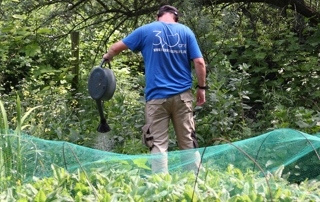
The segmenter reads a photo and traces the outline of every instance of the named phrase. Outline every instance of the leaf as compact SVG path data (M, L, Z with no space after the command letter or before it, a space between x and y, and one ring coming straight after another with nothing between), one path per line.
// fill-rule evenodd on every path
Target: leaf
M77 192L76 196L75 197L75 201L77 202L81 202L83 197L83 194L81 192Z
M243 99L251 100L250 99L250 97L246 95L242 95Z
M1 100L0 102L1 116L2 114L2 116L0 120L4 121L2 122L4 123L0 123L0 128L7 130L9 128L8 126L7 115L3 104Z
M43 190L41 190L43 189L39 190L34 199L35 202L45 202L47 198Z
M193 194L194 192L193 188L189 185L186 185L185 188L184 194L184 198L188 200L186 201L192 201L190 200L194 201L198 201L197 196L196 194ZM193 199L192 197L193 195Z
M86 194L89 192L89 187L88 187L82 183L76 183L76 185L74 189L76 192L80 192Z
M32 111L38 108L42 107L43 106L37 106L30 109L30 110L26 112L26 114L21 118L21 122L20 125L21 123L20 127L21 127L25 120L30 114ZM23 128L25 127L24 125Z
M41 53L41 49L39 45L36 43L32 43L34 44L30 44L26 46L25 51L26 55L29 56L33 57L34 56L37 54Z
M138 166L139 168L143 168L148 170L152 170L151 169L150 167L146 165L146 162L149 160L147 159L137 159L133 160L134 164Z
M1 28L1 32L6 33L12 31L14 28L14 26L6 26L8 27L3 27Z
M41 28L37 30L37 33L43 34L44 33L51 33L52 32L51 29L47 28Z
M24 15L15 14L11 16L16 19L20 19L23 20L27 18L27 16L25 15Z
M299 127L300 128L306 128L310 127L310 124L308 124L303 121L299 120L300 121L296 121L296 123Z
M17 94L17 101L16 99L17 105L17 130L20 131L21 131L21 122L22 124L21 119L21 105L20 98Z
M283 176L282 175L284 169L284 165L283 165L279 166L279 167L274 173L274 177L278 177L276 178L279 179Z

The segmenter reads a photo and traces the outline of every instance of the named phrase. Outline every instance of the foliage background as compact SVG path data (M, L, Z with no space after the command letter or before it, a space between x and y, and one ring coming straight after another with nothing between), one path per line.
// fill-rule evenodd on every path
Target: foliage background
M0 18L0 95L8 113L9 127L14 128L17 123L16 116L16 94L20 96L23 112L40 105L25 122L23 129L28 134L46 139L67 141L78 144L101 149L130 154L149 152L141 143L141 128L144 123L144 104L143 91L144 85L143 60L140 54L127 51L116 57L112 64L117 80L117 89L113 99L103 104L112 131L107 134L97 134L96 129L99 124L98 113L94 102L87 93L87 79L92 68L98 65L102 56L113 42L120 40L137 27L154 20L156 12L160 5L168 2L148 1L81 1L77 2L59 1L15 1L1 1ZM207 103L202 107L195 107L195 115L198 139L202 148L213 138L222 137L232 141L249 138L277 128L292 128L311 134L318 132L320 127L319 88L320 33L319 24L299 15L292 6L278 7L262 3L222 3L203 6L201 1L188 0L181 3L174 3L184 15L179 21L189 26L195 33L207 64L207 80L210 88L207 92ZM73 71L76 58L72 57L70 32L80 32L80 60L77 86L71 85L75 76ZM173 130L170 129L170 150L177 149ZM312 6L319 10L319 5L312 2Z

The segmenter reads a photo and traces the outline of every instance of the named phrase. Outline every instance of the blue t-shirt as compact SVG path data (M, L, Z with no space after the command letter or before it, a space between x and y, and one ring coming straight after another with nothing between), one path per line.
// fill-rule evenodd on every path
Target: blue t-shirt
M141 51L143 56L145 65L146 85L145 91L146 101L153 99L163 98L167 98L185 91L186 90L191 88L192 84L191 59L203 57L194 34L187 26L179 23L168 23L156 21L138 28L125 38L122 41L133 51Z

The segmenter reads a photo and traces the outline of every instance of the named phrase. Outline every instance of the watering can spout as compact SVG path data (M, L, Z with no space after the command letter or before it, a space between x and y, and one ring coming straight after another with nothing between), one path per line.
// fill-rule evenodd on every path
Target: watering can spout
M102 105L103 105L101 100L96 100L96 105L97 103L98 110L100 117L100 123L97 129L98 132L103 133L109 132L111 129L109 125L108 125L105 117L103 113L103 110Z
M106 119L102 119L100 122L100 123L97 129L98 132L103 133L109 132L111 129L109 125L107 124Z

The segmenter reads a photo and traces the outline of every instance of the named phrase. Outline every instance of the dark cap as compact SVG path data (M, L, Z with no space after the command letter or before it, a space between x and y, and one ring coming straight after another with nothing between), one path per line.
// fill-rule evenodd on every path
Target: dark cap
M161 16L166 12L168 12L174 14L176 16L180 16L179 12L178 11L175 7L169 5L165 5L163 6L159 9L158 16L160 15Z

